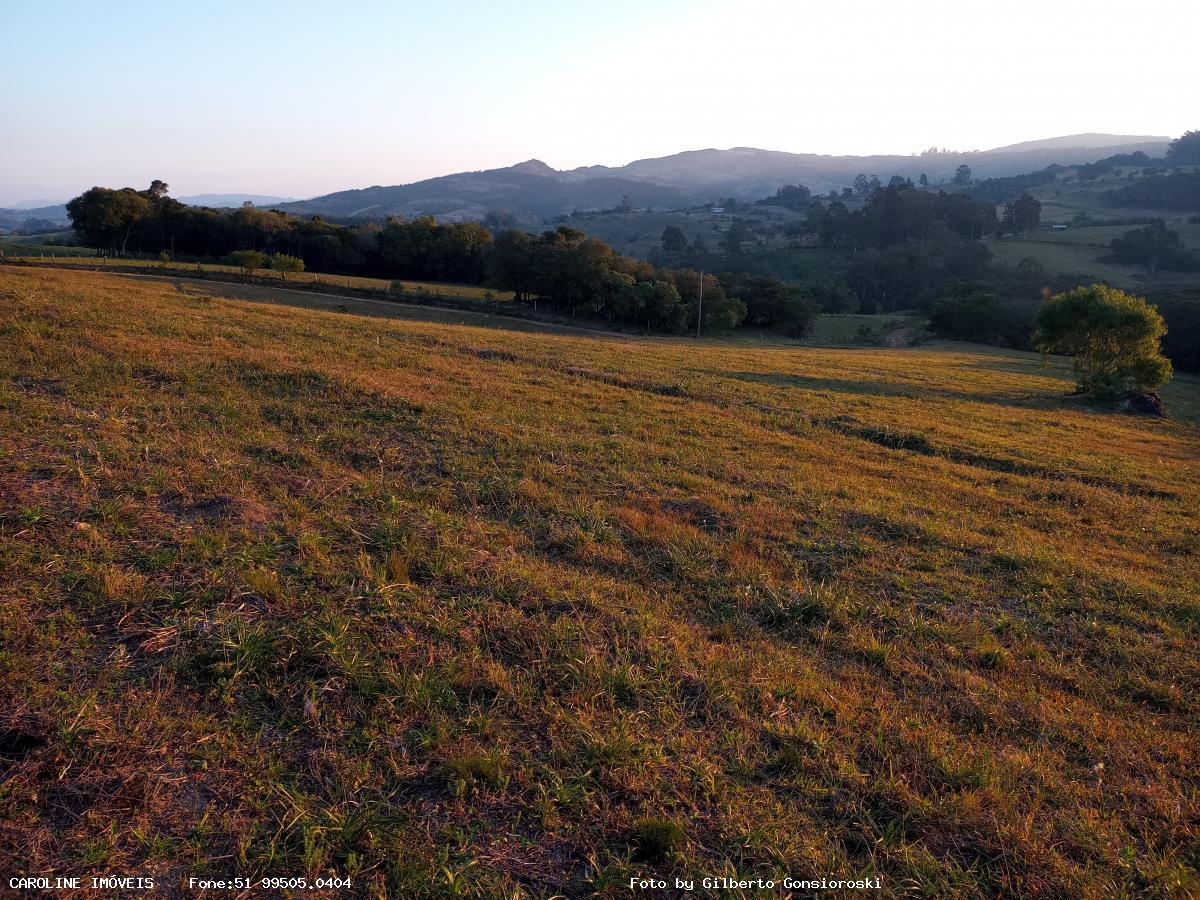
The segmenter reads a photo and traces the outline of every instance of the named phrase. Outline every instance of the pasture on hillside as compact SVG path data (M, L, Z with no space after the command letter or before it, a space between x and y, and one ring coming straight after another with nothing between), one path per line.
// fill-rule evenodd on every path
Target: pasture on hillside
M986 242L995 260L1014 266L1027 258L1037 261L1047 273L1058 275L1077 275L1098 279L1128 290L1144 292L1179 286L1195 286L1198 282L1197 273L1161 269L1152 274L1144 267L1107 261L1112 240L1139 226L1120 225L1116 226L1070 227L1064 231L1039 231L1027 237L1010 237ZM1184 247L1190 249L1200 248L1200 225L1172 220L1168 227L1179 234Z
M341 313L228 298L209 288L81 271L0 266L0 702L0 861L5 871L151 873L170 886L191 873L349 876L357 893L379 896L625 896L631 877L880 877L885 896L1170 896L1198 892L1200 629L1200 380L1178 377L1162 391L1173 418L1153 420L1115 414L1071 398L1068 362L957 343L890 351L559 333Z
M68 252L63 253L63 248L45 247L38 252L9 254L10 262L106 270L137 269L148 273L161 272L168 273L185 272L208 273L229 276L249 275L261 279L278 280L281 286L294 285L327 285L368 291L395 293L397 283L406 295L505 301L513 299L512 291L493 290L485 286L408 280L391 280L371 277L340 275L317 272L296 272L280 273L267 268L247 270L237 266L220 263L114 257L97 257L94 250L85 255L76 248L66 248Z

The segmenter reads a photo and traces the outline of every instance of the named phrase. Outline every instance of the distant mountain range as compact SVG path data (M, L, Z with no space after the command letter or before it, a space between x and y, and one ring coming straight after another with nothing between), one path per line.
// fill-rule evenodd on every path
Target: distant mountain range
M950 180L959 164L970 165L975 179L1027 173L1055 163L1065 165L1088 162L1114 154L1142 151L1155 158L1165 153L1168 137L1083 134L1023 143L986 151L929 153L918 156L830 156L741 148L688 151L665 157L639 160L620 167L593 166L564 171L556 170L537 159L504 168L454 174L403 185L348 190L279 206L293 213L345 217L433 214L446 219L480 219L491 209L506 209L524 223L538 222L572 211L616 207L625 197L636 207L658 209L680 208L723 198L756 199L771 195L785 183L804 184L818 194L850 185L857 174L877 175L885 182L894 174L916 179L924 172L933 184Z
M64 225L69 224L64 203L44 207L30 208L0 208L0 230L10 231L20 229L30 220L47 221Z
M288 198L269 195L245 194L201 194L175 198L188 205L218 208L228 208L239 207L248 202L257 207L267 207L289 202L297 202L295 198Z
M876 175L885 183L893 174L916 179L925 173L933 184L949 181L960 164L969 165L976 179L1029 173L1053 164L1068 165L1089 162L1119 153L1143 152L1161 158L1170 139L1166 137L1087 133L1020 143L985 151L928 153L920 155L834 156L741 148L687 151L666 157L638 160L621 167L591 166L561 172L536 159L503 168L446 175L409 184L346 190L305 200L250 194L203 194L178 198L185 204L232 208L247 202L300 214L342 218L433 215L450 220L482 219L490 210L506 209L523 225L534 225L572 211L612 208L626 200L637 208L678 209L729 197L744 200L764 198L785 184L804 184L818 194L850 185L858 174ZM28 209L0 209L0 229L18 229L30 218L68 223L62 204Z

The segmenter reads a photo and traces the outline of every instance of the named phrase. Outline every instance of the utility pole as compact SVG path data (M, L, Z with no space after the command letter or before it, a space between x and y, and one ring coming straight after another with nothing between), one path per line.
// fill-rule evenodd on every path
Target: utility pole
M700 274L697 327L696 333L698 339L701 335L702 310L703 292L703 280L704 274L702 268Z

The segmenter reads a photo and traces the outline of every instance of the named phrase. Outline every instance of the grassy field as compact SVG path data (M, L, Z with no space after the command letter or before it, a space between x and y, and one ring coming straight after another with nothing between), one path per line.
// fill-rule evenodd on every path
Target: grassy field
M342 314L227 298L155 281L72 271L0 268L0 495L0 871L153 874L171 891L186 874L348 875L357 893L398 896L626 896L630 876L876 877L890 896L1189 896L1200 889L1200 647L1200 383L1179 377L1163 391L1175 418L1149 421L1089 408L1069 398L1065 363L958 344L900 350L809 348L534 332Z
M38 263L48 262L57 265L145 269L149 274L155 271L192 271L240 276L245 273L240 267L216 263L198 263L137 259L109 259L61 253L62 248L46 248L61 251L57 253L48 252L31 255L10 255L11 261ZM387 279L305 272L283 274L259 268L250 273L256 277L278 279L281 285L294 284L328 284L332 286L381 291L389 291L393 282ZM462 297L473 299L512 300L512 292L500 291L476 285L402 280L405 293L416 295L423 294L446 297Z
M1075 181L1073 170L1060 172L1060 177L1054 182L1031 189L1030 193L1043 203L1041 217L1043 222L1071 223L1078 213L1084 213L1096 219L1110 219L1120 217L1152 217L1170 220L1187 218L1177 210L1165 210L1150 208L1116 208L1109 205L1107 195L1109 191L1121 188L1133 182L1125 176L1132 172L1136 178L1141 176L1141 168L1119 167L1116 172L1107 174L1090 181Z
M1160 270L1151 276L1144 267L1098 261L1108 254L1111 241L1137 226L1119 226L1077 227L1058 232L1049 231L1039 232L1029 239L1008 238L988 241L987 245L997 261L1015 265L1025 258L1036 259L1048 273L1087 275L1130 290L1152 290L1200 283L1200 274ZM1200 225L1174 221L1168 227L1178 232L1185 248L1200 248Z

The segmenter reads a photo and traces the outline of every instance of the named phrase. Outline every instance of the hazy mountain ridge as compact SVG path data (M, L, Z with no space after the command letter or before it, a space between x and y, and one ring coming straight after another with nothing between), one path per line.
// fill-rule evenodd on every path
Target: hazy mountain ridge
M247 201L257 207L272 206L288 202L297 202L298 198L267 195L236 193L223 194L219 193L208 193L204 194L178 197L179 201L188 205L197 206L205 206L215 208L228 208L242 206Z
M835 156L783 152L743 147L686 151L664 157L637 160L621 167L589 166L562 171L535 159L504 168L452 174L409 184L346 190L279 207L288 211L341 217L431 214L451 219L481 219L490 209L505 208L524 221L537 221L580 209L611 208L627 197L634 206L648 208L679 208L730 196L740 199L758 199L789 183L805 184L818 194L846 186L860 173L877 175L885 181L894 174L916 179L924 172L934 184L950 180L959 164L969 164L976 178L1022 174L1054 164L1072 165L1114 154L1141 151L1156 157L1163 153L1170 138L1087 134L1029 142L995 150L914 155Z
M996 148L989 152L1018 152L1051 149L1082 149L1086 150L1101 149L1117 146L1121 144L1156 144L1169 142L1169 137L1144 135L1138 136L1103 133L1081 133L1052 138L1027 141Z
M291 212L342 216L433 215L453 219L480 219L491 209L506 208L523 219L539 219L578 209L615 207L627 195L631 203L639 207L675 208L696 202L692 194L677 187L613 173L591 175L580 171L556 171L540 160L530 160L505 168L451 174L405 185L380 186L342 191L298 203L282 204L280 208Z
M613 208L626 199L636 208L677 209L732 196L741 200L763 198L787 183L804 184L819 194L851 184L858 173L878 175L885 183L893 174L916 179L925 173L933 184L949 181L958 165L969 164L976 179L1023 174L1054 164L1073 165L1120 153L1144 152L1155 158L1162 155L1170 138L1089 133L1024 142L990 150L907 155L837 156L744 148L690 150L664 157L641 159L619 167L596 165L560 171L534 158L505 168L455 173L407 184L344 190L304 200L249 194L200 194L178 198L191 206L234 207L248 201L256 206L338 218L434 215L449 220L482 219L490 209L508 209L522 223L531 224L574 211ZM68 225L65 204L29 209L0 209L0 229L17 230L32 218Z
M65 203L56 205L29 209L23 208L0 208L0 229L9 230L21 229L30 220L43 220L65 225L69 222L66 212Z

